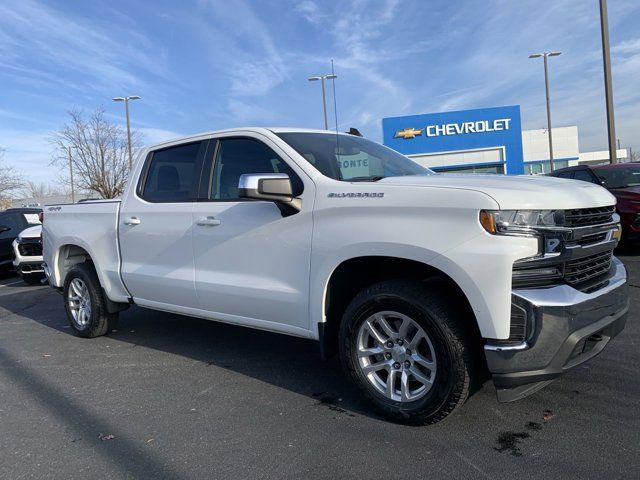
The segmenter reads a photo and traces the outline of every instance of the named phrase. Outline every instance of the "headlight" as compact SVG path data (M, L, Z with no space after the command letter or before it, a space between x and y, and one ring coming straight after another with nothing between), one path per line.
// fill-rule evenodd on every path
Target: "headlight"
M563 210L482 210L480 213L480 222L486 231L492 234L533 236L538 234L542 231L564 226L565 222Z

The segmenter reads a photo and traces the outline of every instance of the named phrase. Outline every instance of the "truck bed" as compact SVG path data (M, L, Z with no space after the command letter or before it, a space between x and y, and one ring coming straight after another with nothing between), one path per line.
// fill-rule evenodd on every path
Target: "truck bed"
M79 261L84 249L91 258L101 258L100 265L94 265L104 290L113 302L128 302L129 294L120 277L120 257L118 237L118 227L121 201L117 200L101 200L73 204L48 205L44 207L43 238L43 252L50 283L56 287L64 287L61 272ZM75 245L81 247L62 248L66 245ZM47 252L61 252L53 256Z

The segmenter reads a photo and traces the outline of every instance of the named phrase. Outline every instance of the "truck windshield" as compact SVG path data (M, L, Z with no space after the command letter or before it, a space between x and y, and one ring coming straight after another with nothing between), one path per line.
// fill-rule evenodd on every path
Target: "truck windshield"
M625 188L640 185L640 167L636 164L622 167L618 167L598 169L593 170L603 183L606 188Z
M326 176L340 181L375 181L392 176L427 175L433 172L391 149L357 136L315 133L289 132L277 134L319 171Z

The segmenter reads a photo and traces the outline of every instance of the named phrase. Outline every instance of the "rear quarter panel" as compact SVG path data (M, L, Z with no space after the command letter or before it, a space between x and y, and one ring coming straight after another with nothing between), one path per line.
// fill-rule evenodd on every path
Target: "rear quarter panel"
M56 287L63 287L68 263L65 257L66 247L72 245L84 249L89 255L94 264L99 280L109 299L116 302L128 302L129 295L120 277L120 257L117 233L120 201L105 201L77 204L53 205L44 207L43 238L43 252L44 260L51 272L50 283Z

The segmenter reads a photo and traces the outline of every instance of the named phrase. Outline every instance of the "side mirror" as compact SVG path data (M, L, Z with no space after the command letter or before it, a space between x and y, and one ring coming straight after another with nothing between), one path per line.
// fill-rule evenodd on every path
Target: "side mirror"
M244 174L239 177L239 197L253 199L287 203L291 203L294 199L292 187L290 179L287 174L279 173L266 173L262 174Z
M11 229L11 227L5 226L0 226L0 233L5 233L3 232L10 231Z

